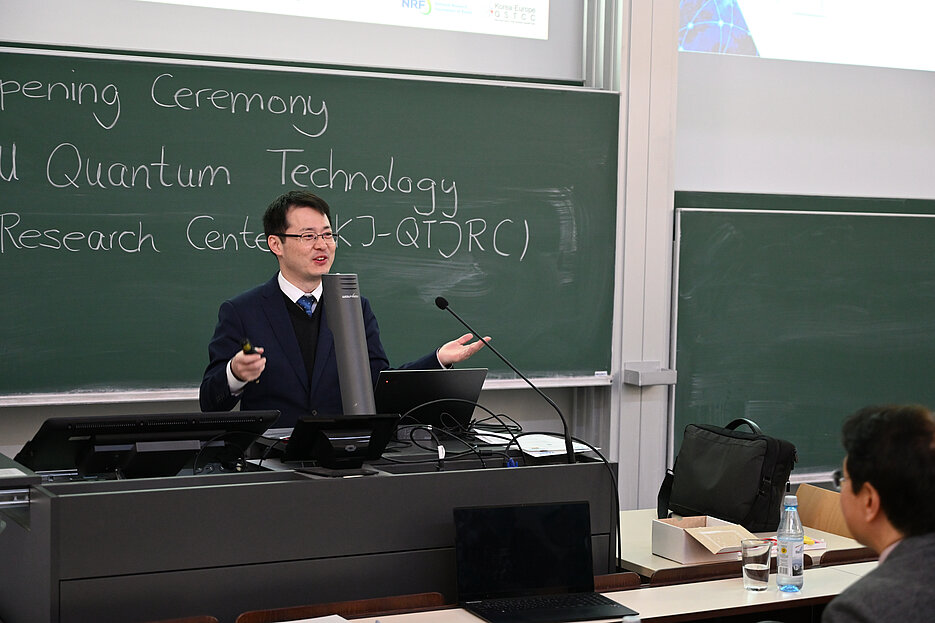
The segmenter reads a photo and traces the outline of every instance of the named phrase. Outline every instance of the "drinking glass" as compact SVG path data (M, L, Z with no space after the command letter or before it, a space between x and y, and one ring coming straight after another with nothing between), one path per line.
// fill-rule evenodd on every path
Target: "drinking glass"
M772 541L765 539L746 539L741 541L741 550L744 586L747 590L756 591L766 590L768 583Z

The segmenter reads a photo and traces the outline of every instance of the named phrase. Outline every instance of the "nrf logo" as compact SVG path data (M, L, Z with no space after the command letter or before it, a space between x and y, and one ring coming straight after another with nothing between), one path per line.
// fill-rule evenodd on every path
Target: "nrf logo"
M431 13L431 0L401 0L401 6L405 9L411 9L419 11L423 14L427 15Z

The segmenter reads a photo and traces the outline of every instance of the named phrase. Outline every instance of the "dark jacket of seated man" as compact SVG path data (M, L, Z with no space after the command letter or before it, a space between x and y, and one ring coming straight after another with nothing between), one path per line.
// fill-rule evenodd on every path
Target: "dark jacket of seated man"
M899 623L929 622L935 620L935 422L929 410L919 406L868 407L854 414L843 425L843 442L847 453L840 476L841 488L841 507L848 527L858 541L880 553L879 566L852 585L827 606L822 617L822 623L893 621Z

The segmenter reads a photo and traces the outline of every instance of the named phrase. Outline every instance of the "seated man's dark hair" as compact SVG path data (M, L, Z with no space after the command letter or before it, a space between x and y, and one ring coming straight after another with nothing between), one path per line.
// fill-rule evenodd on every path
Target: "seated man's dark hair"
M286 215L289 208L293 206L304 207L311 207L328 218L330 223L330 208L325 200L308 191L294 190L281 195L270 204L266 210L263 217L264 233L267 236L284 233L287 226Z
M930 410L917 405L868 406L853 414L845 421L842 432L842 441L847 454L847 469L852 491L856 494L867 481L879 492L882 509L894 527L908 537L935 531L935 421Z

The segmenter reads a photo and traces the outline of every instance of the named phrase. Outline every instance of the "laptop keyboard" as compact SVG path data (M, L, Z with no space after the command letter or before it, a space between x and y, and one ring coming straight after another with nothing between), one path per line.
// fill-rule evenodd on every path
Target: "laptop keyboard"
M543 610L552 611L570 609L577 609L588 606L619 605L618 603L598 593L574 593L570 594L548 595L498 599L489 599L478 602L470 602L470 608L480 613L485 612L512 613L524 612L532 610Z

